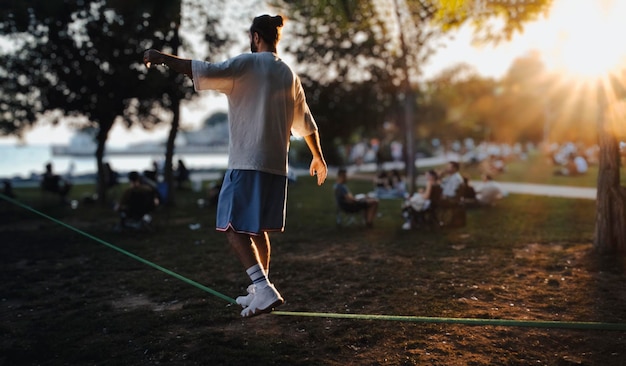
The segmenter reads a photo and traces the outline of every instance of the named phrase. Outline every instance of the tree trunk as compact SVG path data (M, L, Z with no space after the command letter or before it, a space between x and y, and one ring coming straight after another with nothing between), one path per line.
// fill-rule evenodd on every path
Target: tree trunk
M396 19L400 31L399 35L402 52L401 60L403 73L402 88L404 95L404 117L406 138L405 142L406 146L406 152L405 163L407 187L407 191L411 196L415 191L416 176L415 169L414 126L414 106L415 100L410 81L410 76L408 64L408 54L405 37L402 25L402 18L397 0L393 0L396 13Z
M598 123L600 154L597 189L597 204L594 246L599 253L606 254L626 254L626 213L625 206L626 198L625 189L620 186L620 159L618 142L614 132L606 120L605 116L607 105L606 97L603 91L598 91Z
M173 96L172 107L173 117L170 131L169 132L166 146L164 180L167 185L167 205L171 206L175 205L175 190L173 164L173 158L175 147L175 142L180 122L180 100Z
M404 105L406 136L406 164L405 166L406 170L407 192L411 195L416 192L416 167L415 141L414 132L415 128L414 125L414 103L415 99L414 95L410 89L407 89L407 93L405 95Z
M107 189L104 165L103 158L104 158L106 142L108 138L108 134L113 124L112 122L101 122L99 125L99 130L96 138L97 140L96 158L97 168L97 174L96 191L99 204L104 205L106 204Z
M176 85L180 76L176 74L172 73L170 74L171 86L169 96L171 100L171 110L173 114L171 128L167 139L165 159L164 179L167 189L167 200L166 205L171 206L175 206L175 197L173 165L173 158L175 146L175 141L179 127L180 121L180 103L182 98L181 94ZM175 32L171 42L172 51L174 55L177 55L180 45L179 29L180 19L175 26L174 32Z

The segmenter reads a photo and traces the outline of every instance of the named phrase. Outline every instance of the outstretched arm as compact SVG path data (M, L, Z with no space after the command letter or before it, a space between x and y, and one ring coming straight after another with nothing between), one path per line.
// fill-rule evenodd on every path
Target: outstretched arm
M314 132L314 133L304 137L306 143L313 156L310 167L310 175L312 176L317 175L317 181L318 185L322 185L327 176L327 166L322 153L320 141L318 131Z
M153 49L149 49L144 52L143 61L145 65L149 68L154 64L156 65L163 64L167 66L171 69L175 71L186 75L192 79L192 75L191 60L178 57L174 55L163 53L159 51Z

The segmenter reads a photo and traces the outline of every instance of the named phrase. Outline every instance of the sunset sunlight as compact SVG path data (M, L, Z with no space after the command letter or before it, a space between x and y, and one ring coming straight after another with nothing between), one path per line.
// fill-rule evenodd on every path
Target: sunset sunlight
M626 44L615 41L618 37L626 32L626 24L623 20L623 16L626 12L626 2L613 0L588 1L584 0L574 0L556 4L547 23L547 33L553 35L553 49L545 51L546 62L552 68L561 72L586 79L593 79L604 76L624 65L626 53Z
M618 131L624 116L621 92L623 81L621 76L626 65L626 44L618 40L620 35L626 33L626 24L623 20L626 13L626 1L610 0L565 0L556 0L546 19L541 20L526 36L532 36L536 40L533 45L542 55L542 60L550 74L555 77L545 94L549 110L554 110L555 103L561 105L560 113L551 113L549 122L552 138L581 134L589 136L596 136L599 107L614 131ZM577 128L564 121L579 120ZM601 89L604 100L599 104L598 93Z

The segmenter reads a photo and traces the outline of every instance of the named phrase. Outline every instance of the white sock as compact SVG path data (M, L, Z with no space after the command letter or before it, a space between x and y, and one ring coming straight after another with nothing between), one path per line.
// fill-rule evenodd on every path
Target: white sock
M256 287L258 289L264 288L269 285L269 281L265 272L258 263L246 270L246 271L250 278L252 282Z

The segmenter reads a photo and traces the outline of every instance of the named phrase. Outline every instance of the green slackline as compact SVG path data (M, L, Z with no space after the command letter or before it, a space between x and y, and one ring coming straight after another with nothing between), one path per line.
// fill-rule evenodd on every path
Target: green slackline
M148 265L193 286L212 294L228 302L235 304L235 300L223 294L194 281L161 266L149 261L130 252L118 247L92 235L45 214L6 196L0 193L0 198L12 203L23 208L50 220L58 224L76 232L99 243L128 256L138 261Z
M271 314L287 316L314 317L344 319L373 320L381 320L407 322L426 323L461 324L467 325L482 326L496 326L550 328L594 330L609 330L626 331L626 324L616 323L588 322L548 321L517 320L497 319L463 318L430 317L414 316L378 315L356 314L325 313L305 312L273 311Z
M553 321L514 320L500 319L460 318L432 317L364 314L351 314L304 312L274 311L270 313L281 316L292 316L326 318L365 320L379 320L424 323L434 323L494 326L524 327L566 329L599 330L626 331L626 324L620 323L585 322ZM163 272L193 286L229 302L235 304L235 300L223 294L156 264L118 247L94 236L23 204L0 193L0 198L50 220L95 241Z

